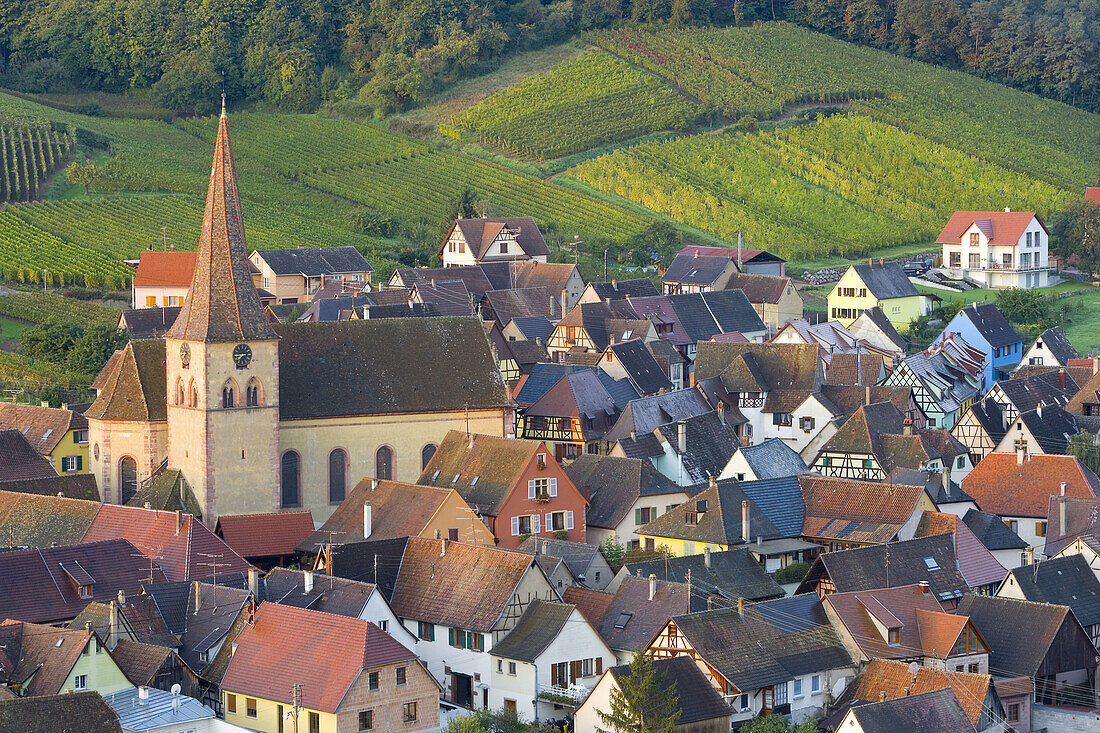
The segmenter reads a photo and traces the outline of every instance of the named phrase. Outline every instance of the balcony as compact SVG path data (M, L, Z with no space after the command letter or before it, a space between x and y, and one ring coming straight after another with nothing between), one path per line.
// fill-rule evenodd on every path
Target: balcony
M1002 272L1030 272L1056 269L1054 265L1050 264L1044 265L1033 264L1023 265L1018 265L1010 263L983 262L979 267L949 267L948 269L954 271L964 270L975 271Z

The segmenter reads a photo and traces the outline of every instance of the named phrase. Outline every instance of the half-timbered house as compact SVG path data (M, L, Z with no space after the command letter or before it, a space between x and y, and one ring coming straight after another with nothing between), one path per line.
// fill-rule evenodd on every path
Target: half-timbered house
M951 431L952 435L969 450L975 464L996 448L1007 431L1008 422L1005 411L1001 404L988 396L970 405Z
M566 353L572 350L596 354L600 354L611 344L640 337L647 342L658 337L653 324L637 315L628 299L595 303L579 303L560 319L546 344L555 361L561 361Z
M814 716L824 707L829 693L838 683L854 677L856 665L829 622L819 598L811 593L797 596L673 617L650 644L647 651L657 659L688 656L695 660L710 681L731 703L734 723L747 720L757 715L790 715L796 722Z
M925 414L928 427L949 429L953 427L966 409L974 402L978 395L982 365L980 353L960 348L954 336L943 341L937 350L924 352L906 357L884 380L883 385L909 387L913 389L915 399Z
M1067 370L1059 369L1036 374L1027 374L998 382L989 389L986 397L995 401L1003 407L1006 415L1006 421L1010 423L1018 413L1033 410L1041 406L1065 407L1078 391L1078 385Z

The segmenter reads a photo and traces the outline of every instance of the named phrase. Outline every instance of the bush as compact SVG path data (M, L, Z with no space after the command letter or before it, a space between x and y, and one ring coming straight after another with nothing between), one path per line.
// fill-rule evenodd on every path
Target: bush
M801 562L789 565L777 571L774 576L776 581L781 584L800 582L806 575L810 567L810 563Z

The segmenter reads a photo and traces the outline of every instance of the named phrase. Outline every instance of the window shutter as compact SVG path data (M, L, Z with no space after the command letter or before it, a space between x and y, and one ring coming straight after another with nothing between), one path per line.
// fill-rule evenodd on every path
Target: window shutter
M553 528L552 513L547 513L545 516L545 522L544 526L546 531L551 531Z
M515 516L511 518L511 536L519 536L519 516Z
M532 530L533 534L537 534L541 532L541 515L537 514L532 516Z
M566 512L566 529L571 531L574 527L574 512L570 510Z
M82 470L82 456L77 455L79 456L76 456L76 470L78 471Z
M528 499L534 499L536 495L536 481L532 479L528 483Z
M642 518L642 508L635 508L635 524L639 526L643 525L645 523Z
M597 676L602 674L603 668L603 664L602 657L596 657L595 660L595 673Z
M552 498L557 496L557 479L552 477L549 481L549 494Z
M450 646L455 647L455 629L450 627L448 629L448 642Z

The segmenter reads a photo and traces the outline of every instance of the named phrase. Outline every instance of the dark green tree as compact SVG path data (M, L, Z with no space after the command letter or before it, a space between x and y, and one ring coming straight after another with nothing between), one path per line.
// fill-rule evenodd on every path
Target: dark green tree
M1094 443L1095 436L1087 431L1083 431L1070 437L1067 449L1067 453L1076 457L1091 470L1095 472L1100 471L1100 447Z
M128 339L124 331L108 325L94 325L87 328L82 336L75 340L65 359L66 366L75 371L86 374L97 374L116 350L124 347Z
M619 689L613 690L609 701L610 711L596 711L601 725L597 729L599 733L637 733L642 730L648 733L674 733L680 713L675 685L663 686L661 677L657 673L651 656L641 651L634 653L630 666L630 673L619 680Z
M64 363L75 344L85 333L84 327L74 322L55 320L49 320L23 331L20 335L21 352L27 356L59 364Z
M1041 326L1050 324L1052 317L1052 310L1050 302L1042 292L1026 289L1001 290L996 297L996 304L1006 319L1015 324L1032 324Z

